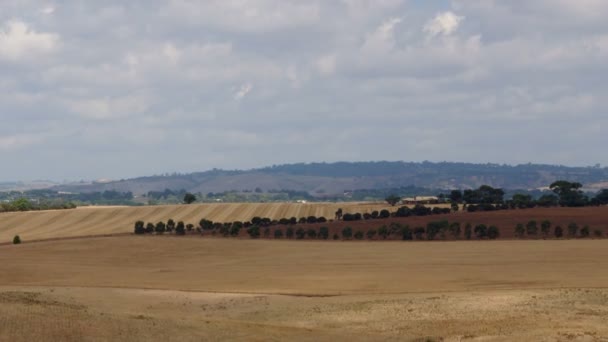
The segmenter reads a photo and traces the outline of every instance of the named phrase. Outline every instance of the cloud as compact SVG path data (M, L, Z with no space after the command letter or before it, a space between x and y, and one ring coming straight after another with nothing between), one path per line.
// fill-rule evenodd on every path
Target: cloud
M252 91L253 87L252 84L248 83L242 85L241 86L234 96L234 99L238 101L241 100Z
M31 29L25 22L18 20L9 20L0 31L0 59L5 59L15 61L25 58L30 59L49 53L56 49L59 39L58 34L48 33L39 33Z
M424 32L431 36L443 35L444 36L450 35L457 30L460 24L465 18L457 15L452 12L448 11L448 12L439 13L431 20L427 22L423 29Z
M608 2L599 0L542 0L425 2L401 0L253 0L87 1L77 3L29 0L0 0L0 97L0 160L16 161L3 165L2 176L8 179L31 178L73 179L116 178L175 171L185 172L213 168L245 168L285 162L382 159L487 161L512 163L529 161L565 164L608 164L603 149L605 138L597 128L607 126L608 24L601 15ZM396 140L417 142L395 147ZM202 145L198 143L202 137L214 137ZM42 170L35 165L54 165Z

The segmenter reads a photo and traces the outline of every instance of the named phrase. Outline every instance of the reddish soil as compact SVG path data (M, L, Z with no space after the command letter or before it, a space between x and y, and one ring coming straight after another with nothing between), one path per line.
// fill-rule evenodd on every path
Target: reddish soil
M602 230L604 239L608 233L608 205L600 207L568 208L538 208L518 210L505 210L489 212L461 212L449 214L418 217L394 218L345 222L341 221L313 224L299 224L292 226L294 230L300 228L308 229L314 227L317 231L322 226L328 227L330 232L329 239L332 239L333 235L338 234L341 238L341 232L344 227L351 227L354 233L358 231L366 232L371 229L377 229L384 225L389 225L394 222L414 228L419 227L426 227L427 223L434 221L447 220L451 223L458 221L461 225L461 240L464 235L464 227L469 222L473 227L478 224L493 225L498 227L500 231L500 239L515 239L514 228L519 223L525 224L531 220L536 220L538 228L538 238L543 238L540 229L540 222L547 219L552 223L549 238L554 238L554 228L559 225L563 228L564 238L566 238L568 224L575 223L579 226L579 230L586 225L590 228L590 238L596 238L593 231ZM289 226L271 226L269 238L273 238L275 229L286 230ZM248 237L246 229L242 229L239 237ZM442 238L438 235L436 240L451 240L450 236ZM392 237L389 239L401 240L401 235ZM264 238L263 232L265 228L261 228L262 238ZM211 235L210 232L205 232L205 236ZM374 239L379 239L378 235Z

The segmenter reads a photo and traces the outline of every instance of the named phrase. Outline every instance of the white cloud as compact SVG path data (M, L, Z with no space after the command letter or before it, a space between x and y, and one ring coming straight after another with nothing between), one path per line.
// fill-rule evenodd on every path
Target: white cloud
M253 87L251 83L247 83L242 85L241 86L237 92L235 93L234 98L235 100L239 101L241 100L252 91Z
M325 75L329 75L333 74L336 70L336 56L334 55L326 55L317 59L316 63L315 63L318 70L321 74Z
M452 12L448 11L448 12L439 13L431 20L427 22L422 30L431 36L443 35L445 36L450 35L457 30L460 24L465 18L457 15Z
M40 57L39 55L51 52L56 48L59 41L59 35L51 33L39 33L31 29L25 22L18 20L10 20L0 31L0 59L6 59L14 61L24 58L30 59Z
M55 11L56 10L54 6L53 5L49 5L44 7L40 10L43 14L48 15L52 15Z

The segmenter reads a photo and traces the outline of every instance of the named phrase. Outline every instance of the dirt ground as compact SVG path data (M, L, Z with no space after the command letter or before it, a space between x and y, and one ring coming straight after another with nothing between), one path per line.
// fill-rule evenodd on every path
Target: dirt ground
M428 242L413 243L264 241L131 236L45 242L0 248L0 341L194 341L207 340L270 341L296 340L305 341L343 340L362 341L608 341L608 240Z

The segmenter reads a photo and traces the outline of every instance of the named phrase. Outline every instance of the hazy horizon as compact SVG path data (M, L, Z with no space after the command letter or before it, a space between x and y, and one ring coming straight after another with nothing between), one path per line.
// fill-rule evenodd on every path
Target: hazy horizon
M177 0L80 2L25 0L8 0L0 2L0 158L0 181L120 179L175 172L186 173L214 169L247 169L300 162L392 160L589 166L608 163L604 148L606 140L602 126L608 127L606 112L608 39L608 2L599 0L468 1L346 0L323 1L269 0L236 1L230 0L197 1Z

